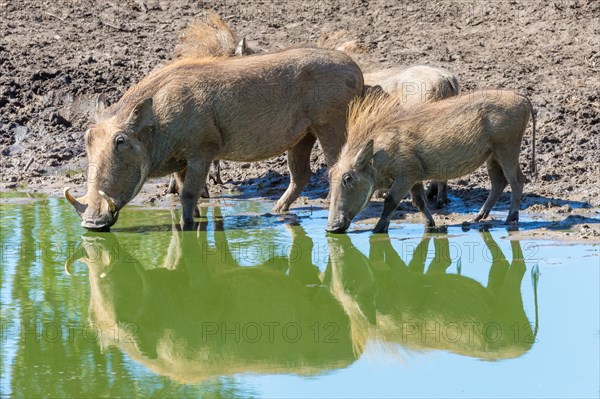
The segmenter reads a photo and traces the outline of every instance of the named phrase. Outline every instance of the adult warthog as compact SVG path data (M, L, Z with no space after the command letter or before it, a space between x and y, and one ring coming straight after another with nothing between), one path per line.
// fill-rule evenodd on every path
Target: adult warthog
M291 177L289 186L273 209L277 212L286 211L300 193L311 175L310 154L314 141L318 138L328 164L333 165L345 140L347 107L351 99L363 92L363 77L359 68L350 57L338 51L313 48L297 48L276 52L239 58L211 59L183 59L161 68L127 91L119 101L107 109L102 101L98 102L96 124L84 134L89 163L87 194L75 200L65 188L65 196L83 218L82 227L94 230L106 230L116 222L120 209L138 193L147 178L175 173L183 209L182 222L186 228L192 228L195 208L213 159L250 162L265 159L288 151L288 165Z
M469 93L425 105L412 112L398 111L398 97L370 94L352 104L348 124L348 140L341 153L337 164L330 170L331 184L331 199L327 229L331 232L345 232L352 220L368 203L374 190L393 179L380 219L372 232L379 233L386 232L393 212L404 195L410 190L414 203L425 216L429 227L435 226L425 198L422 180L447 180L471 173L486 161L492 186L489 195L475 221L486 218L508 183L511 187L512 199L506 223L516 222L524 184L526 179L519 167L519 155L522 138L533 110L530 102L526 97L511 91L492 90ZM535 145L535 120L533 120L533 148ZM532 170L535 162L533 149Z

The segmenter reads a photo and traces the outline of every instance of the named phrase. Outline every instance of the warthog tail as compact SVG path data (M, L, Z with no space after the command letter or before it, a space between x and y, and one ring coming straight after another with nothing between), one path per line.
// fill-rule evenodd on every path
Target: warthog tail
M534 180L537 178L537 170L535 156L536 133L536 113L531 102L529 98L525 97L527 100L530 107L531 116L532 122L532 157L530 165L530 174L533 176Z

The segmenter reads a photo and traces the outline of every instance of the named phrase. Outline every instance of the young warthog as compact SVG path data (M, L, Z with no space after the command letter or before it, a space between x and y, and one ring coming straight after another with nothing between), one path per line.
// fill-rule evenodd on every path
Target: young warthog
M218 159L249 162L268 158L287 151L291 180L288 188L275 206L274 212L285 211L298 196L311 175L310 154L314 142L318 138L329 166L334 163L345 140L346 113L349 102L363 91L363 79L361 71L351 58L341 52L314 48L298 48L241 58L181 60L161 68L127 91L117 103L105 110L102 101L98 104L96 125L86 132L85 139L89 162L87 194L76 201L65 188L65 196L83 218L82 227L95 230L107 229L115 223L120 209L138 193L146 179L186 170L184 177L180 172L177 179L183 210L182 221L185 228L192 228L194 211L212 161Z
M424 197L423 180L445 180L459 177L472 172L486 161L492 186L488 198L474 221L487 217L507 184L511 185L512 199L506 223L518 221L518 212L525 178L519 167L519 156L521 141L529 119L533 112L531 104L526 97L510 91L493 90L470 93L425 105L416 112L404 113L398 110L398 97L371 94L352 103L348 121L348 141L341 153L337 164L330 169L331 185L331 200L327 230L331 232L343 232L347 230L352 220L368 203L374 189L379 188L389 180L393 180L381 217L373 231L377 233L386 232L393 212L404 195L410 190L414 203L425 216L430 227L435 225ZM533 145L535 145L535 120L533 120ZM532 171L535 160L533 156Z
M432 102L441 100L459 94L459 84L457 76L451 72L444 69L425 65L415 65L408 67L397 67L369 72L364 74L365 87L378 87L387 93L401 96L400 102L401 108L408 109ZM427 197L431 200L436 199L436 208L440 208L448 202L447 191L447 182L430 182L427 192Z

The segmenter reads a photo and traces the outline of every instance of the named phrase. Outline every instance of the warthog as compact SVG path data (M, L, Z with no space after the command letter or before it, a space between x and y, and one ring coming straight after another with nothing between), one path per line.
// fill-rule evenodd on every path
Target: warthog
M94 230L106 230L117 221L119 210L137 194L148 177L157 177L177 172L177 182L183 208L182 221L186 228L192 228L194 211L213 159L250 162L268 158L287 151L291 183L274 208L275 212L286 211L300 193L311 175L310 155L314 141L318 138L328 164L334 163L345 140L346 113L349 102L363 91L363 77L359 68L350 57L338 51L313 48L296 48L282 51L239 58L213 59L182 59L159 69L128 90L118 102L107 109L102 101L98 103L96 124L84 134L89 163L87 194L75 200L65 188L65 196L83 218L82 227Z
M415 65L408 67L397 67L364 73L365 87L381 88L384 92L401 96L400 105L406 110L423 104L441 100L449 97L458 95L460 91L458 79L456 75L444 69L425 65ZM429 200L436 199L436 208L440 208L448 202L447 182L431 182L427 190L427 196Z
M459 84L457 76L450 72L444 69L425 65L415 65L407 67L397 67L364 73L364 82L366 86L378 86L385 92L390 94L397 93L401 94L401 104L403 108L418 106L423 104L441 100L445 98L459 94Z
M522 137L533 111L530 101L525 97L514 92L496 90L474 92L425 105L410 113L398 111L399 97L370 94L354 102L351 106L348 123L348 140L341 153L337 164L330 169L331 197L327 230L331 232L345 232L352 220L368 203L374 190L392 179L393 183L385 200L383 212L373 232L378 233L386 232L393 212L404 195L410 190L414 203L425 216L429 227L435 226L425 198L422 180L446 180L459 177L472 172L486 161L492 186L489 195L475 221L487 217L507 184L511 185L512 199L506 223L516 222L525 178L519 167L519 156ZM533 148L535 145L535 118L533 124ZM534 155L531 164L534 170Z

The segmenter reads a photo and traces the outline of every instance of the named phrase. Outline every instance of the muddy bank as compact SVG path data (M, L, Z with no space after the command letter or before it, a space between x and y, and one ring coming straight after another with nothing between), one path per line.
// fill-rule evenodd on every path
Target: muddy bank
M93 97L104 92L112 103L129 87L171 58L178 35L191 21L209 11L217 11L253 47L268 50L282 48L294 43L315 41L322 33L346 29L365 51L357 59L365 69L425 63L449 69L459 76L463 90L491 87L517 90L530 96L538 115L537 160L538 178L527 185L522 209L527 212L559 217L594 212L600 205L600 51L600 28L595 18L600 12L600 3L592 0L551 3L532 1L485 4L445 1L420 2L409 1L397 6L385 1L324 1L312 5L299 2L200 2L145 0L115 2L67 1L48 2L4 2L1 6L0 81L0 190L38 191L58 196L66 184L82 194L84 188L85 154L82 135L89 124ZM223 169L224 186L210 185L211 195L277 198L285 189L288 179L285 158L281 157L254 164L224 162ZM474 174L450 182L452 205L442 212L460 215L482 205L490 183L482 168ZM323 158L317 146L311 158L315 175L297 205L322 205L327 192ZM173 200L165 195L167 179L149 181L135 203L159 203ZM531 131L529 127L523 143L521 161L525 170L531 158ZM500 202L506 203L509 197L506 192Z

